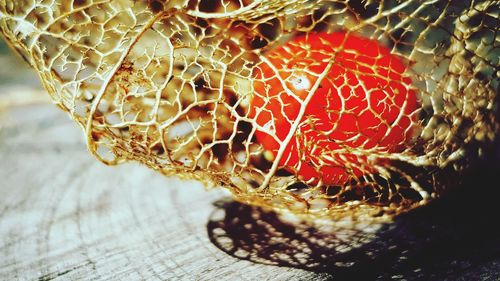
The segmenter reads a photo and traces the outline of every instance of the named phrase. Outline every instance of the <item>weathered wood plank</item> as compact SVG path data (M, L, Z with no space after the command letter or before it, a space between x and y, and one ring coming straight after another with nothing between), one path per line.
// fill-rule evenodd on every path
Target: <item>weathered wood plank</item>
M115 280L120 279L195 280L326 280L332 276L284 267L268 266L234 258L216 248L209 240L207 232L218 230L207 228L207 222L217 227L222 226L226 232L238 230L242 223L252 223L252 208L232 203L226 208L225 221L211 221L214 211L222 209L211 204L228 195L223 190L205 191L196 183L167 178L136 164L108 167L99 163L86 151L81 132L65 115L50 104L45 94L37 85L33 74L11 56L4 56L0 41L0 66L0 91L0 280ZM496 186L500 156L500 150L496 150L499 155L480 169L484 172L471 175L461 193L437 201L434 205L399 219L399 227L389 228L376 234L378 238L353 252L338 255L319 246L336 238L313 235L312 239L326 239L317 243L310 262L319 262L317 268L330 270L335 280L500 280L500 231L498 227L498 201L500 191ZM268 234L253 228L242 235L236 233L229 237L256 255L249 260L265 257L270 253L259 251L264 247L274 247L273 242L261 240ZM335 261L351 261L359 264L344 270ZM304 253L304 249L290 243L289 252ZM345 244L360 242L354 237L345 236ZM294 241L295 233L282 236L283 241ZM378 250L373 257L367 256L366 251ZM273 216L268 216L266 223L272 224ZM267 257L271 263L281 258ZM236 217L240 222L230 225Z
M165 177L137 164L126 164L116 167L108 167L96 161L86 150L81 132L64 114L48 103L13 107L3 110L1 119L0 142L0 242L0 279L39 280L63 279L68 280L90 279L99 280L137 279L184 280L285 280L324 279L328 276L295 269L263 265L236 259L222 252L208 241L206 225L215 201L228 195L222 190L205 191L198 183Z

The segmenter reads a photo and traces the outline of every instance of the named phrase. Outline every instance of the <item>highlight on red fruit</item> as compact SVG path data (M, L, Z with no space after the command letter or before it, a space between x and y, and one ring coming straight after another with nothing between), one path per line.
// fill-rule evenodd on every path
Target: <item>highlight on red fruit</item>
M419 107L415 91L411 88L411 79L405 74L406 68L405 64L377 41L342 32L334 33L314 33L299 37L265 54L263 59L256 68L254 75L254 94L251 101L249 116L255 118L257 125L256 138L266 151L265 155L271 160L277 158L281 147L283 151L279 160L279 165L296 173L301 180L316 183L320 181L327 185L340 185L375 171L366 155L401 152L408 145L412 137L416 111ZM285 144L288 136L289 142Z

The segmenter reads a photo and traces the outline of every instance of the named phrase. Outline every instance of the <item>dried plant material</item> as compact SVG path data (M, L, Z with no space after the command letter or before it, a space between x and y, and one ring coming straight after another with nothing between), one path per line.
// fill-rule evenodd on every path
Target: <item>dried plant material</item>
M165 174L197 179L209 186L223 186L242 202L331 218L387 218L426 203L457 182L459 174L479 158L498 133L499 45L499 4L495 1L307 1L251 0L129 1L125 0L85 1L0 1L0 28L6 39L38 73L43 84L56 104L67 112L84 130L90 151L108 165L130 160L138 161ZM343 33L375 42L400 62L405 72L398 79L375 69L379 64L359 66L357 70L339 72L344 85L349 86L349 75L387 82L385 87L378 82L363 91L360 101L370 102L364 109L374 114L394 109L399 118L391 120L379 118L380 124L370 124L372 130L389 132L398 126L406 135L397 142L398 149L372 149L384 146L384 135L369 146L366 141L353 145L366 132L344 129L344 137L335 138L306 113L321 83L328 83L330 68L344 64L338 54L351 54L354 61L368 62L380 58L380 52L370 58L341 42L330 52L321 52L321 61L328 66L319 71L313 70L314 62L300 67L312 77L315 87L307 87L306 98L298 100L298 114L293 115L285 139L258 121L258 115L250 112L257 96L269 103L277 88L255 86L267 82L257 71L265 67L276 72L274 77L283 87L279 92L295 95L287 86L298 81L287 79L298 66L286 66L287 61L302 60L315 51L311 44L302 44L286 58L270 58L275 50L304 36ZM325 136L343 152L324 150L320 156L297 148L294 163L280 160L287 153L275 153L257 136L263 132L277 141L276 151L285 151L290 142L304 140L306 144L295 147L314 147L307 132ZM337 118L330 118L333 127L341 129L348 115L359 126L365 126L361 111L335 106ZM330 82L338 89L327 94L330 98L354 99L358 87L366 86L367 82L361 82L344 91L342 83ZM389 101L399 92L416 94L417 106L413 107ZM344 172L342 181L325 181L322 177L328 169L340 166ZM282 120L286 113L271 110L269 120ZM315 172L306 177L299 171L306 166ZM391 83L400 78L409 81L392 88ZM365 163L352 168L348 163ZM412 123L404 127L401 120Z

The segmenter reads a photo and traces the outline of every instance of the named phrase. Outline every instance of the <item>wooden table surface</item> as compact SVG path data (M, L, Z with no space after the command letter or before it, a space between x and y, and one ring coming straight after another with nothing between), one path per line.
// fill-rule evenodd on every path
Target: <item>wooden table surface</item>
M113 167L104 166L89 154L83 141L83 135L67 116L48 102L33 105L17 106L1 111L0 136L0 257L0 279L43 280L114 279L207 280L323 280L328 276L297 269L259 264L234 258L220 250L209 241L206 228L209 217L215 209L213 203L228 196L221 190L206 191L199 183L165 177L140 165L132 163Z
M67 115L52 105L31 76L27 78L19 75L16 68L0 67L0 280L281 280L500 280L500 247L499 208L500 190L495 183L500 172L500 156L490 164L478 170L482 173L470 175L463 189L431 205L397 219L394 224L330 230L326 232L306 225L295 225L281 220L274 214L231 201L224 190L205 191L198 183L165 177L133 162L111 168L101 164L87 152L82 133ZM9 65L0 54L0 62Z

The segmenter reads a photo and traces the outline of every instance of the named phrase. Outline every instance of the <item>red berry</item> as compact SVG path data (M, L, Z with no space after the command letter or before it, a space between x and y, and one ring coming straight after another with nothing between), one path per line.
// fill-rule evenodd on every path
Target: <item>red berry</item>
M336 33L316 33L297 38L265 55L267 60L260 63L255 69L254 95L251 102L250 116L256 119L257 124L265 128L256 130L256 139L276 158L280 145L266 129L273 130L280 141L284 141L290 131L304 101L333 56L335 61L332 66L307 105L300 124L285 149L283 156L279 161L280 166L296 171L301 180L315 182L321 179L324 184L330 185L343 184L364 174L374 172L366 156L370 153L383 152L399 152L407 145L412 133L413 117L418 105L415 91L410 89L411 80L404 75L406 68L404 64L386 48L373 40L340 32ZM289 91L284 90L283 82Z

